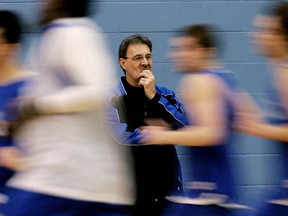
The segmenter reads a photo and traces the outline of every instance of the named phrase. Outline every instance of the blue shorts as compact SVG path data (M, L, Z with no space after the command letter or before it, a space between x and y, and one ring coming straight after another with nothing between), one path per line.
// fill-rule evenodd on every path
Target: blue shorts
M7 168L0 166L0 193L4 193L4 189L7 181L11 178L14 173L15 172Z
M131 206L122 205L118 205L96 202L85 201L81 201L77 200L64 198L26 191L13 188L7 188L7 194L10 200L5 204L0 204L0 212L8 216L131 216Z
M176 216L192 216L190 215L197 216L230 216L231 214L231 212L225 208L215 205L198 205L182 204L181 209L179 212L180 213Z
M255 215L260 216L287 216L288 214L288 206L279 205L271 203L265 203L265 204L262 208L258 209Z

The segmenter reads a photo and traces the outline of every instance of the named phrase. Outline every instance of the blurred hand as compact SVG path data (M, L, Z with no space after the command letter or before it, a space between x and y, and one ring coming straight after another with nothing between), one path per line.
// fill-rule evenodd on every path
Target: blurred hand
M151 144L166 145L166 143L163 144L162 142L162 138L164 135L165 137L164 132L169 131L169 128L164 126L145 126L140 128L142 133L141 143L146 144Z
M1 120L0 121L0 136L6 137L4 136L9 136L10 134L9 122Z
M8 111L9 112L12 117L13 115L14 120L19 122L36 116L40 113L37 112L35 105L34 107L34 102L32 99L26 98L19 98L17 99L16 99L9 104Z
M263 120L257 115L251 113L239 112L239 114L238 112L234 121L234 129L240 132L241 132L253 135L255 134L263 122Z
M4 167L8 168L12 170L19 171L24 169L24 159L22 155L19 150L15 147L1 147L0 150L0 165Z
M142 86L146 95L150 100L154 97L156 93L155 86L155 80L154 76L150 70L143 70L140 74L139 76L141 77L139 81L139 86Z

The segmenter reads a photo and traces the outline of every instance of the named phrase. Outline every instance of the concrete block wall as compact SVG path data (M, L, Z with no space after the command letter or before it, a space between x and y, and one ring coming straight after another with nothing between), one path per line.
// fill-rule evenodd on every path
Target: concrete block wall
M158 85L163 85L177 91L177 84L182 75L174 73L166 54L169 49L168 42L176 29L184 25L194 23L210 23L218 25L222 31L218 33L224 38L224 51L222 59L226 67L234 72L241 85L253 96L260 105L261 99L266 93L264 88L266 67L265 59L254 54L251 50L249 40L249 34L252 30L251 23L254 17L263 6L277 0L152 0L104 0L97 3L92 0L91 4L98 9L98 14L93 17L98 23L106 34L111 51L120 76L122 72L118 66L117 59L118 45L124 37L134 33L140 33L149 36L153 42L154 70ZM230 147L231 162L234 168L235 178L235 186L239 195L239 199L254 205L254 200L260 201L265 199L271 190L279 184L281 174L281 150L277 145L273 145L270 141L241 134L239 133ZM26 66L25 57L33 39L38 36L38 30L35 25L38 15L38 8L42 1L38 0L0 0L0 9L10 9L18 11L24 17L26 26L23 49L20 56L23 65ZM188 156L183 148L179 147L178 152L182 165L184 180L189 173Z

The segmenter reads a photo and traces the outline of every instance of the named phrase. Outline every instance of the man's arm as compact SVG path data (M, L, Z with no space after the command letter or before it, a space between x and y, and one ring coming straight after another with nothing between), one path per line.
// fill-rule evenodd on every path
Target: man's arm
M133 130L129 129L127 123L127 115L128 115L124 101L124 99L121 93L117 92L110 98L110 102L106 111L107 118L109 130L112 136L118 143L123 144L142 144L142 134L141 129L137 128ZM188 119L185 114L182 106L179 102L174 92L165 88L155 87L157 88L157 92L154 98L150 102L149 106L151 106L159 112L162 116L157 116L158 124L160 120L166 122L174 129L184 127L189 124ZM146 119L146 123L148 123L155 120L155 119L152 120Z
M115 95L110 98L109 103L105 111L106 118L108 126L110 133L113 138L117 143L127 145L131 144L135 145L136 144L140 144L141 134L140 129L136 128L133 132L128 130L127 119L127 115L126 110L123 99L122 95L119 96Z

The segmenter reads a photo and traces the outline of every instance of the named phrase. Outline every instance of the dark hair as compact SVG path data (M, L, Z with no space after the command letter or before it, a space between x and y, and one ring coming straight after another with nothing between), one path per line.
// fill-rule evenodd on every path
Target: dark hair
M88 16L89 12L88 7L89 9L89 0L48 0L47 4L46 2L46 7L43 12L42 17L40 20L40 24L46 24L55 20L56 19L60 18L73 17L83 17Z
M127 53L128 46L132 44L146 44L149 48L151 53L152 51L152 43L148 37L137 34L134 34L124 39L121 43L119 47L118 54L118 59L123 58L125 58Z
M274 6L274 10L273 15L280 18L280 24L284 34L287 40L288 40L288 2L283 2Z
M70 17L84 17L88 15L88 5L89 1L87 0L62 0L62 3L59 9L63 10L63 11L67 12ZM61 0L57 0L59 1Z
M197 25L192 25L186 26L180 29L177 33L178 36L184 36L196 38L201 46L205 48L219 48L219 39L215 36L214 32L216 31L216 27L212 26L213 25L201 24L195 24Z
M0 10L0 28L4 30L2 37L6 40L7 43L14 44L19 43L21 39L21 36L22 30L19 16L14 12L5 10Z

